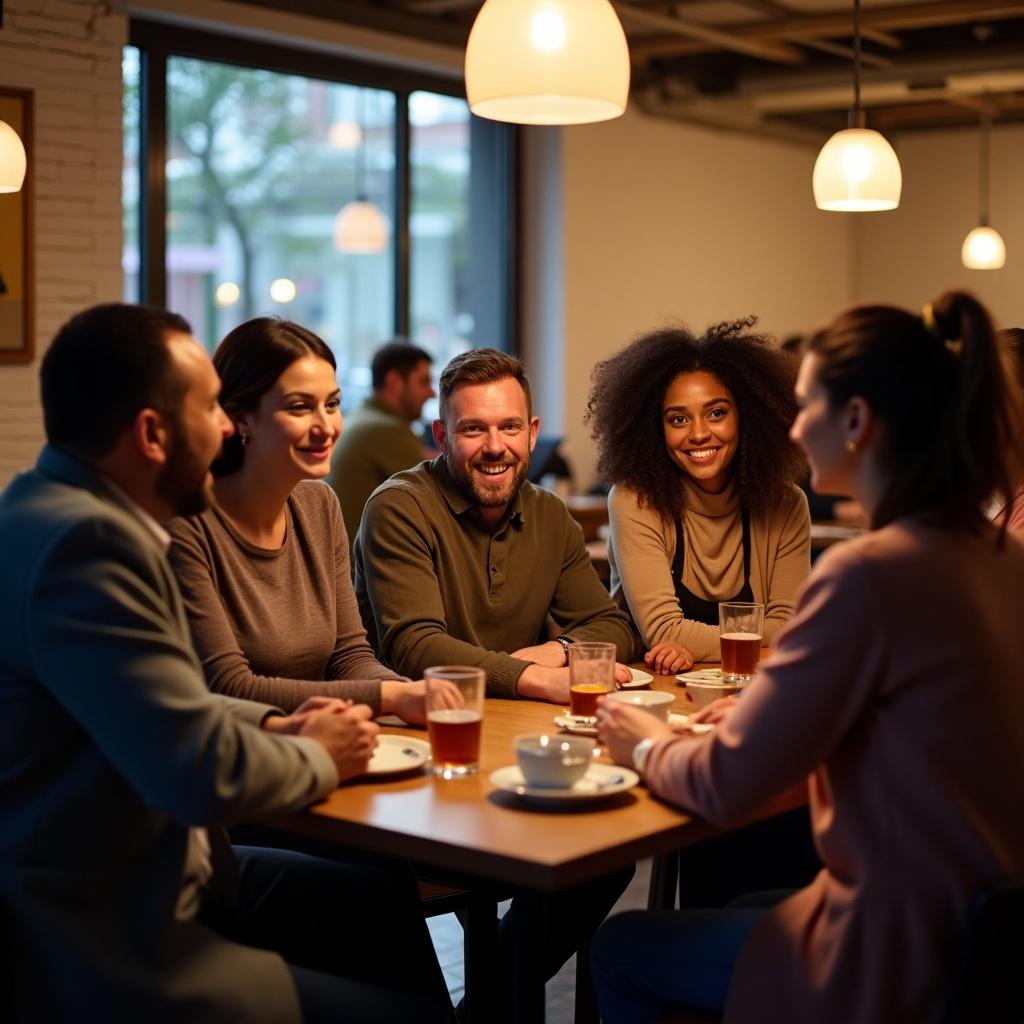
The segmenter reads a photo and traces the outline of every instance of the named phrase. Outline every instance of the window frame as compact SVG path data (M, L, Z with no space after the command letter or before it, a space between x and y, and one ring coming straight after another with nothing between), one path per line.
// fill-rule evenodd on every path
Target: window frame
M318 79L338 84L387 90L395 95L395 143L393 276L395 284L393 318L396 336L410 336L410 234L411 188L409 95L421 90L466 99L461 80L326 53L322 51L255 40L241 36L181 27L142 19L131 19L127 44L139 49L140 73L139 149L140 193L138 212L140 302L165 306L167 290L166 255L167 180L166 175L167 111L167 64L169 57L188 57ZM487 227L487 250L505 254L492 279L499 307L495 321L503 325L503 337L488 342L513 353L519 353L519 245L518 228L519 137L516 126L477 121L491 133L491 148L498 156L489 161L488 179L495 194L504 197L504 207Z

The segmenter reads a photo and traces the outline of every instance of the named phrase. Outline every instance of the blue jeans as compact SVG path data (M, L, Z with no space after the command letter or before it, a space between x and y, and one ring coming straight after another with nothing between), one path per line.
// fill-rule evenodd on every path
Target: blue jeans
M656 1024L671 1008L681 1006L718 1013L724 1009L733 970L741 948L756 922L767 912L768 908L789 895L789 889L754 894L738 899L725 908L670 911L631 911L612 917L598 932L592 948L593 973L603 1024Z

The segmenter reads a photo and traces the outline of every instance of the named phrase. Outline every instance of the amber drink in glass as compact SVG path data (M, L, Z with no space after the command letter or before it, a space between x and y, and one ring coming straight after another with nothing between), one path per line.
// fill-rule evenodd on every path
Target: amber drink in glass
M743 686L751 680L760 656L763 641L764 605L758 603L736 602L724 602L719 604L719 619L722 671L723 681Z
M477 667L455 665L428 668L425 672L427 723L434 774L448 779L478 773L479 757L485 690L485 672Z

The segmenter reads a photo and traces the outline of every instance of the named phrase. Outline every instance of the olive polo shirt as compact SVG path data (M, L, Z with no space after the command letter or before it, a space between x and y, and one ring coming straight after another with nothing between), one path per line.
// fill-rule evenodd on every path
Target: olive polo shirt
M402 674L419 679L427 667L443 664L474 664L486 669L489 695L515 697L517 680L529 663L507 653L545 640L548 613L571 639L615 642L620 660L629 660L634 645L629 619L613 602L593 569L580 528L557 496L525 481L493 532L452 480L443 455L393 477L377 489L367 502L354 548L355 583L360 612L370 640L383 662Z

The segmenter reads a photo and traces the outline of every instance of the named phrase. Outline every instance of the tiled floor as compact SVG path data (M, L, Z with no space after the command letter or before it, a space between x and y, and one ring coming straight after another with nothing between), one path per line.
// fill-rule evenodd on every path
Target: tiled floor
M428 922L438 956L454 1003L462 997L464 986L462 928L453 914L431 918ZM546 1024L572 1024L574 1004L575 962L574 956L546 987ZM613 912L646 907L650 872L650 861L643 861L638 866L633 880L616 905Z

